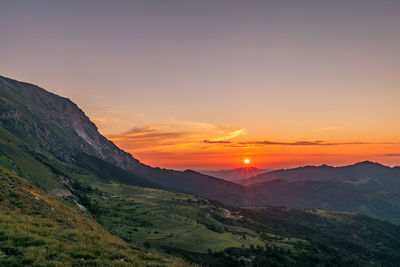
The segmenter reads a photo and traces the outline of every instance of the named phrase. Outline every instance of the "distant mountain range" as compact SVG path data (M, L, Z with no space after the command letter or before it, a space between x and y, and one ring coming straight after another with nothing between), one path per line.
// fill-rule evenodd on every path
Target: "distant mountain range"
M244 167L240 168L221 170L198 170L198 172L208 175L223 179L225 180L235 182L233 181L238 181L252 177L266 172L271 171L272 170L266 169L260 169L253 167Z
M281 205L293 207L323 208L330 209L356 212L374 217L386 219L395 222L400 223L400 167L390 167L374 162L365 161L351 165L340 167L333 167L325 165L319 166L309 166L285 170L278 170L259 175L245 180L241 180L241 183L246 185L253 193L256 205Z
M276 170L237 180L233 180L233 182L246 186L248 190L242 190L247 201L257 206L268 205L278 205L301 208L322 208L336 210L355 212L400 223L400 167L389 167L375 162L365 161L351 165L336 167L326 165L316 166L307 166L289 169Z
M253 184L281 179L289 182L310 180L311 181L337 181L357 183L366 183L370 179L376 179L394 177L399 177L400 171L400 167L396 167L392 168L381 164L368 161L364 161L351 165L339 167L334 167L326 165L316 166L307 166L289 169L283 169L266 172L261 174L257 174L252 177L235 181L235 182L246 185Z

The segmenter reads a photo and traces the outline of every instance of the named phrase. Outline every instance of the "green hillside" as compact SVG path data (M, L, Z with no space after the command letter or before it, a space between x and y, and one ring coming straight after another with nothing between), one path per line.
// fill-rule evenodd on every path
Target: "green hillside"
M133 244L140 244L180 256L191 262L216 266L244 266L248 265L263 266L267 264L274 266L298 265L305 266L374 266L382 264L386 266L396 266L395 262L400 262L400 227L393 224L350 213L319 210L292 209L280 207L234 208L200 198L185 194L155 189L143 188L116 183L93 183L96 189L86 194L90 200L89 210L95 214L96 218L114 234Z
M162 265L175 266L185 266L184 261L159 255L133 246L112 235L102 226L93 220L90 215L83 214L76 209L48 195L39 189L1 167L0 175L0 265L23 266L27 265L48 266L96 265L121 266L158 266Z

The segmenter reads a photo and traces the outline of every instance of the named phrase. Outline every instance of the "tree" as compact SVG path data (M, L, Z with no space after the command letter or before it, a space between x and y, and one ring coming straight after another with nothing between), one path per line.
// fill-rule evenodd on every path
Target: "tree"
M151 243L147 241L146 240L143 244L143 246L149 249L150 247L151 249Z

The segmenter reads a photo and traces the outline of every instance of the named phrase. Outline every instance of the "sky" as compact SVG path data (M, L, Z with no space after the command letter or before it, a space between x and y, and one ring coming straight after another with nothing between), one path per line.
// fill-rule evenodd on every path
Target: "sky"
M105 136L143 162L150 165L178 169L219 169L241 167L245 158L250 159L250 165L261 168L286 168L303 165L343 165L365 160L377 161L392 166L400 163L400 0L366 0L220 1L216 0L188 1L167 0L151 1L14 1L1 0L0 5L0 75L35 84L55 93L69 98L80 106Z

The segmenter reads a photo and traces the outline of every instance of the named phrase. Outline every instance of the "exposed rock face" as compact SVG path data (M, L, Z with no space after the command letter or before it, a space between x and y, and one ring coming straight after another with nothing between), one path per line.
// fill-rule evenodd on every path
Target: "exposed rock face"
M64 160L72 161L75 154L83 152L102 159L125 169L130 170L139 171L138 167L147 168L129 154L121 150L99 133L97 128L79 107L67 98L60 97L34 85L20 82L0 76L0 122L2 127L13 132L17 132L23 139L31 137L33 142L36 142L39 147L47 151L51 151L55 156Z
M54 189L48 193L51 195L53 195L59 197L70 197L74 195L70 192L71 191L65 189L57 188L58 189Z

